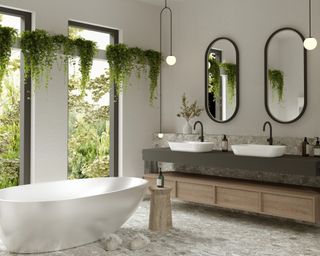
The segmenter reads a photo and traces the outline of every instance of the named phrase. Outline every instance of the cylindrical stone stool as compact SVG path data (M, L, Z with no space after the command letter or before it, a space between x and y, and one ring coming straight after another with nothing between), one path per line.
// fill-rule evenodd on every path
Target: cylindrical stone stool
M171 203L170 198L171 188L163 187L165 188L161 188L154 186L149 187L149 188L151 192L150 211L149 220L149 229L153 231L168 231L171 227L172 229L172 222Z

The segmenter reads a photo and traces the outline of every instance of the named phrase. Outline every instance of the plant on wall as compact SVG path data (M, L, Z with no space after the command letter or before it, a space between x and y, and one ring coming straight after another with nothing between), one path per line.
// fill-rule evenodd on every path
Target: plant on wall
M213 54L210 54L208 60L209 64L208 71L208 92L213 94L216 101L220 101L221 96L221 92L220 73L220 68L218 63L214 57Z
M224 71L225 75L227 75L228 81L228 98L229 102L232 102L235 95L236 87L235 89L236 83L236 64L230 63L221 63L220 66Z
M278 98L278 102L280 102L283 100L284 82L284 76L282 70L270 69L268 71L268 78L270 83L272 87L272 90L277 93Z
M191 104L189 106L189 102L186 97L185 92L182 96L182 104L180 108L181 110L177 115L178 117L182 117L186 119L187 122L191 120L192 118L200 116L200 115L203 110L203 109L198 106L197 101L195 101Z
M123 86L126 86L130 75L133 68L133 59L132 54L130 54L129 48L124 44L118 44L116 45L108 45L106 51L106 57L109 64L109 72L110 80L111 82L116 84L117 88L117 90L116 94L118 94L123 90Z
M53 64L56 59L56 47L52 38L49 33L43 30L38 29L34 31L24 31L21 37L21 49L24 56L24 60L25 76L27 79L30 75L35 85L35 87L39 87L41 78L44 77L45 79L45 85L47 86L50 78L50 74Z
M146 71L148 66L149 68L148 77L150 81L149 89L150 91L150 95L149 99L151 104L156 97L156 90L158 83L158 79L160 72L160 67L162 59L161 55L159 52L152 50L143 50L137 47L132 48L128 47L124 44L119 44L115 45L109 45L106 50L106 57L108 61L110 68L109 73L111 81L116 84L117 88L117 95L126 87L129 78L133 70L136 70L139 79L142 71Z
M11 52L11 48L14 44L17 38L17 31L14 29L9 27L5 27L0 25L0 89L1 87L2 81L5 74L6 74L8 65L10 60Z
M152 105L153 100L156 99L155 93L156 95L156 90L158 82L158 78L160 73L160 67L162 59L161 55L159 52L152 50L148 50L146 51L145 52L145 56L146 56L149 67L149 71L148 76L150 80L149 91L150 93L149 100Z

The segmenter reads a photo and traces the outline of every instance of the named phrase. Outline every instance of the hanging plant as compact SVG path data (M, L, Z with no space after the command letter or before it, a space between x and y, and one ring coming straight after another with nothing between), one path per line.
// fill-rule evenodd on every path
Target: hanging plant
M232 63L221 63L220 66L224 71L225 75L227 75L228 81L228 98L229 102L232 102L235 95L236 87L235 89L236 83L236 65Z
M76 54L76 49L75 40L73 40L66 36L59 34L61 35L56 35L52 36L53 41L56 48L56 51L58 51L62 53L61 58L63 60L64 64L64 69L65 73L67 73L68 67L69 62L68 62L71 57L72 60Z
M116 84L117 88L116 94L118 95L123 89L127 84L128 80L133 68L133 59L129 49L125 44L118 44L116 45L108 45L106 51L106 57L109 64L109 72L110 80L111 82Z
M11 53L11 49L15 42L16 42L17 36L17 31L14 29L9 27L5 27L0 25L0 89L1 87L2 81L4 77L7 72L7 68L10 60Z
M272 90L277 93L278 98L278 102L284 101L283 100L284 82L284 76L282 71L274 69L275 70L269 69L268 72L268 78L270 83L272 87Z
M158 83L158 78L160 73L160 69L162 58L160 53L156 51L152 50L148 50L144 52L147 59L147 62L149 66L149 71L148 76L150 80L149 91L149 100L152 105L154 99L156 99L156 90Z
M132 61L134 67L132 67L136 70L137 76L140 80L141 76L141 72L145 72L146 70L146 64L147 60L146 58L145 51L140 48L136 47L132 47L134 48L129 48L129 55L131 55Z
M80 38L76 38L78 39L75 39L74 43L77 48L80 58L80 71L82 76L81 81L81 87L83 90L87 87L86 86L90 79L90 74L92 66L93 60L93 58L96 53L96 43L91 41Z
M218 63L212 54L210 54L208 60L209 64L208 71L208 92L213 94L214 96L214 100L216 101L220 101L221 96L221 92L220 73L220 68Z
M51 75L51 71L53 64L57 57L56 50L56 46L52 37L46 31L38 29L34 31L23 31L21 38L21 50L24 55L24 59L25 77L27 78L31 76L33 82L36 88L40 86L41 78L44 77L45 79L45 85L47 86Z

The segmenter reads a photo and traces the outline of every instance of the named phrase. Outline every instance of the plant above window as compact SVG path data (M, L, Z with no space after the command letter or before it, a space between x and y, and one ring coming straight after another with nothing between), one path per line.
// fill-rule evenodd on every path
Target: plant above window
M5 27L0 25L0 89L1 91L1 86L4 75L7 73L7 69L10 59L11 53L11 49L15 42L16 42L17 36L17 31L14 29L9 27Z
M277 93L278 98L278 102L282 102L283 100L284 82L284 76L282 71L280 70L272 69L274 70L270 69L268 71L268 78L271 85L273 91Z
M147 65L149 68L148 76L150 80L150 103L152 104L154 99L156 99L156 90L158 83L158 79L160 72L160 67L162 59L161 55L159 52L152 50L143 50L137 47L130 48L124 44L119 44L115 45L111 45L107 46L106 53L106 57L110 66L110 70L109 73L110 77L110 81L116 84L117 91L116 93L117 95L126 88L130 76L133 70L137 70L137 76L139 79L141 75L141 71L147 71Z
M220 63L220 68L222 68L224 72L227 77L228 81L228 99L231 104L235 95L236 89L236 71L237 65L232 63Z
M84 90L88 82L94 56L96 52L96 45L94 42L80 38L75 39L71 39L63 35L51 35L46 31L38 29L34 31L24 31L21 38L21 48L24 55L25 75L26 78L31 77L36 88L40 86L41 79L44 78L46 87L51 77L51 71L54 63L57 59L57 55L59 51L64 55L63 59L66 66L68 63L68 58L72 57L78 52L80 56L80 71L82 76L81 83L82 90Z

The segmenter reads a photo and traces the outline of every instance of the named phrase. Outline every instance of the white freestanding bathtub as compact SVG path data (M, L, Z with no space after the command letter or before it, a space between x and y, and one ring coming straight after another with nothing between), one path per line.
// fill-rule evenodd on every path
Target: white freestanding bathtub
M74 247L99 240L105 234L111 233L119 229L137 208L144 195L148 182L142 179L136 178L123 177L119 178L100 178L76 180L70 180L26 185L0 190L0 238L6 246L8 251L18 253L33 253L55 251Z

